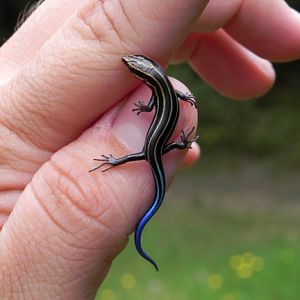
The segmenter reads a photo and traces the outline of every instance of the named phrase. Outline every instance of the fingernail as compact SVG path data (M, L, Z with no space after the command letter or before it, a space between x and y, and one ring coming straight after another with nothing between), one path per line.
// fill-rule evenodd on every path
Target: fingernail
M259 62L259 65L265 74L266 73L269 77L274 78L275 76L275 71L271 62L258 56L252 52L251 51L247 51L248 56L255 61Z
M275 78L275 70L272 63L267 60L263 59L261 62L261 66L266 73L267 73L270 78Z
M147 113L142 113L137 116L137 113L132 111L135 107L134 103L137 103L138 101L142 101L147 105L151 97L151 91L146 87L141 87L134 92L126 102L119 112L112 126L112 130L118 140L128 148L136 152L141 151L145 142L145 137L155 112Z

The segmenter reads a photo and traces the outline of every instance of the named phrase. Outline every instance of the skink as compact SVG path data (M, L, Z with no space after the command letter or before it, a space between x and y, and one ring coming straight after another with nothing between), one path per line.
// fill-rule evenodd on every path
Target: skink
M141 236L144 228L147 223L158 210L163 202L166 188L166 180L162 160L162 156L173 149L185 149L190 148L191 144L198 137L188 140L195 128L186 134L182 130L180 142L167 143L170 137L174 131L178 120L180 109L179 99L187 102L196 107L195 97L191 94L185 94L174 89L165 72L160 65L148 57L141 55L128 55L122 57L122 61L135 76L143 81L149 86L152 91L152 97L147 105L140 101L134 105L137 106L133 109L138 115L143 112L151 112L155 107L155 114L147 133L143 149L141 152L129 155L119 158L114 158L111 154L108 156L102 154L102 158L93 160L103 162L91 171L97 170L105 165L110 166L103 171L107 171L113 167L134 161L146 160L149 164L151 168L155 185L155 195L151 206L139 222L135 231L135 245L139 254L153 265L158 272L158 267L154 260L143 250L141 243Z

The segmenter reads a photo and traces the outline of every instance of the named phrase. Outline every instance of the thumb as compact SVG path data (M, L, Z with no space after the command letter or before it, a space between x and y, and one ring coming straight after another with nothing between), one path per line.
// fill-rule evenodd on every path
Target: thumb
M136 152L142 148L147 130L152 117L149 113L137 116L132 113L133 103L141 99L150 99L150 92L144 86L139 89L127 100L104 115L99 122L87 130L75 141L53 155L50 161L44 164L36 174L21 196L10 217L4 226L0 236L0 298L5 299L27 295L34 299L45 298L45 294L50 299L93 299L98 287L108 271L112 260L120 253L127 243L128 236L133 230L137 222L151 202L154 191L154 184L150 169L145 161L133 162L113 169L104 173L99 170L91 173L87 171L95 167L92 158L111 153L116 157ZM189 104L183 103L177 129L171 139L176 139L182 129L187 131L196 125L196 112ZM184 157L184 151L175 151L166 155L164 164L167 180L172 177ZM176 83L174 87L184 92L183 86Z

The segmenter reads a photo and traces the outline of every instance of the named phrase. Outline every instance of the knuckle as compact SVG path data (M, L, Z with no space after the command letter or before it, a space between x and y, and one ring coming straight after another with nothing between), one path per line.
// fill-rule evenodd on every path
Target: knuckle
M77 11L77 13L73 19L71 20L71 24L74 30L79 33L81 38L85 40L89 40L93 41L94 40L102 42L106 35L108 33L107 26L103 17L104 13L101 3L97 1L90 1L87 6L85 6ZM98 18L95 17L98 15Z
M38 147L24 138L22 134L15 129L13 125L0 122L0 164L1 172L0 189L8 191L11 190L23 190L31 179L33 174L40 166L42 159L50 155L48 151Z
M42 167L40 179L32 183L34 191L35 197L53 223L66 232L79 234L87 225L92 230L104 233L103 236L110 235L119 236L123 236L122 228L112 228L110 216L114 216L118 214L120 218L124 217L121 210L112 199L112 197L104 184L100 184L93 176L88 173L88 166L77 158L62 150L62 154L59 153L53 156L51 160ZM59 155L59 160L54 156Z
M75 30L84 41L95 42L102 48L109 47L110 51L108 52L116 51L116 53L124 52L126 46L135 34L129 17L124 6L121 1L90 0L88 4L82 7L71 21L72 30ZM111 48L112 44L114 48Z
M101 193L95 183L95 182L86 180L76 169L57 162L55 159L51 159L46 165L47 172L43 172L43 179L46 186L53 196L57 206L65 209L76 209L85 216L93 218L98 218L103 213L111 207L108 201L99 201L99 196ZM76 161L75 166L79 167L78 161Z
M13 144L18 146L19 141L33 148L37 148L43 151L47 151L49 150L43 142L46 139L42 139L38 130L32 130L35 128L39 128L41 121L47 122L46 118L42 117L48 113L47 105L45 105L47 98L43 99L44 95L36 95L37 91L37 86L42 89L41 82L33 82L26 76L20 73L19 77L7 85L4 90L5 96L4 100L0 104L0 115L1 117L0 122L1 126L0 131L0 137L3 134L10 137L10 138L14 136L15 144Z

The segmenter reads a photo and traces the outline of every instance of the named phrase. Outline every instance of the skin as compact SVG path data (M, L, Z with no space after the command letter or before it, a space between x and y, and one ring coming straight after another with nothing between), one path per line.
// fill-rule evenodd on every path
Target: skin
M140 150L152 115L136 116L131 110L135 101L149 99L150 91L130 74L119 60L122 54L141 54L148 55L166 66L172 58L175 62L187 60L200 76L221 93L229 97L242 99L256 97L267 92L274 83L275 75L270 61L290 61L300 57L300 16L281 0L213 0L209 2L202 0L129 0L125 1L65 0L46 0L16 33L0 48L0 227L0 299L93 299L97 289L109 270L111 262L126 246L128 236L151 201L154 190L151 172L144 162L130 164L108 173L87 171L95 166L92 158L111 152L117 157ZM199 156L199 147L195 146L186 156L180 151L175 151L164 158L166 173L169 183L183 161L190 166ZM183 104L180 119L172 140L179 139L181 129L187 131L198 122L195 112L188 104ZM176 89L188 91L181 83L173 81Z

